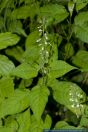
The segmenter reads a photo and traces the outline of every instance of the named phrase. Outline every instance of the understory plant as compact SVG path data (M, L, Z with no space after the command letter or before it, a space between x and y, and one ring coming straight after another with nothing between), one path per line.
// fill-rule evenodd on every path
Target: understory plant
M84 129L88 128L88 0L0 0L0 132L43 132L44 129L49 129L53 130L62 129Z

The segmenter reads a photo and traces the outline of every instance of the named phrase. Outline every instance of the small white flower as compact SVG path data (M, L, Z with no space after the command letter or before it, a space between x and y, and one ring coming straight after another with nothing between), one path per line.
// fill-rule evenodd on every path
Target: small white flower
M71 106L73 109L75 107L73 103Z
M37 43L41 41L41 38L36 41Z
M39 29L39 32L42 32L42 29Z

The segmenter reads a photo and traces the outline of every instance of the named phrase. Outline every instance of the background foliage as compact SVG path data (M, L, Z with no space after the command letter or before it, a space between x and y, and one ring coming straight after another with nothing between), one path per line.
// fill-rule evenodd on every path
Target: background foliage
M0 132L43 132L43 129L79 129L88 128L88 0L18 0L0 0Z

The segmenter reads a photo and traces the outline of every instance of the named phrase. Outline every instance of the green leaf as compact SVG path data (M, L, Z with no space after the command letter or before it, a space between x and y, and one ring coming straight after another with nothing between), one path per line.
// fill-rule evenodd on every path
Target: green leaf
M12 46L16 44L17 44L20 39L20 37L15 34L13 34L10 32L6 32L4 33L0 33L0 49L3 49L9 47L7 46Z
M35 63L40 64L41 60L40 51L41 53L41 47L40 47L36 45L37 46L30 47L30 49L26 50L22 56L21 61L24 62L29 63L33 65L33 63Z
M53 96L56 101L61 104L64 105L75 114L76 114L78 118L81 114L82 116L83 110L84 112L84 107L82 103L86 101L86 95L79 86L74 83L70 82L62 81L55 80L51 80L48 85L53 89Z
M12 18L15 19L26 19L27 17L31 17L32 18L36 15L39 10L38 9L38 5L39 7L38 3L31 5L27 6L29 5L22 6L14 10L13 11L11 15Z
M21 21L17 20L14 20L7 23L7 28L9 32L16 33L20 35L24 35L22 36L27 37L27 35L22 27L22 25Z
M50 63L50 71L48 75L50 78L56 78L60 77L64 75L70 71L74 69L76 69L76 67L70 65L64 61L60 60L57 60Z
M56 24L56 23L60 23L62 21L67 18L68 14L68 13L65 8L64 6L56 4L49 4L40 8L40 12L39 16L43 18L45 17L47 21L47 24L49 24L53 22Z
M29 109L27 110L26 111L22 113L17 115L16 119L19 124L19 127L18 132L29 132L30 126L30 110Z
M84 127L88 127L88 117L82 116L80 122L80 126Z
M80 67L82 71L88 71L88 51L80 50L79 50L75 56L74 56L72 60L73 64L74 64L79 67Z
M33 79L22 79L19 85L19 88L23 89L27 87L27 88L32 85Z
M15 58L17 61L21 62L22 60L21 61L22 56L24 53L23 49L19 46L14 47L9 49L8 47L5 51L5 53L10 56Z
M15 118L13 117L15 116L8 116L5 120L5 125L4 126L8 128L8 127L13 129L13 131L17 131L19 126L18 125L18 124Z
M36 43L40 37L39 34L39 32L37 31L33 31L35 32L30 33L28 36L26 40L25 47L26 49L30 49L33 45L38 45L38 43Z
M66 122L64 121L60 121L58 122L57 122L54 129L56 130L59 129L71 129L69 130L74 129L72 130L77 129L77 127L71 126Z
M43 132L43 123L42 119L38 120L37 121L34 115L32 116L31 117L31 121L30 132Z
M82 9L87 5L88 1L88 0L73 0L74 2L75 4L76 2L76 11L78 11Z
M44 123L44 129L50 129L52 124L52 120L50 116L51 115L46 115L46 117Z
M73 56L74 52L74 49L71 43L70 42L66 44L65 47L65 58L67 59Z
M4 56L5 55L0 55L0 76L6 75L4 76L6 76L10 74L11 72L15 67L12 61L9 60L8 57Z
M49 90L48 91L47 87L38 85L33 88L32 89L30 93L30 106L33 112L36 119L39 120L40 120L41 116L43 112L47 102L48 102Z
M23 63L21 64L14 69L11 74L11 75L19 77L25 79L29 79L37 76L38 72L39 68L38 70L38 65L37 64L31 65L27 63Z
M78 38L82 41L88 43L88 29L87 31L88 27L88 13L86 10L85 12L79 13L80 14L76 16L75 19L74 31L77 38Z
M14 93L14 96L8 97L10 98L5 99L0 102L0 118L8 115L12 115L23 111L24 110L29 107L30 103L29 104L30 100L29 98L30 94L30 91L28 90L20 90L16 89Z
M4 78L0 79L0 97L4 98L2 97L6 98L4 97L9 97L14 95L14 86L13 79L9 77L2 77Z
M78 11L84 8L88 3L88 2L83 3L83 2L79 3L76 3L76 11Z

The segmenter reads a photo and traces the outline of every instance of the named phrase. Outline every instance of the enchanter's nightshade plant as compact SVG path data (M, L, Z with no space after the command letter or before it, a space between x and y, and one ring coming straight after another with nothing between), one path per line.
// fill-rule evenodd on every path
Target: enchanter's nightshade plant
M88 128L88 0L18 0L0 0L0 132L43 132L43 129L79 129Z

